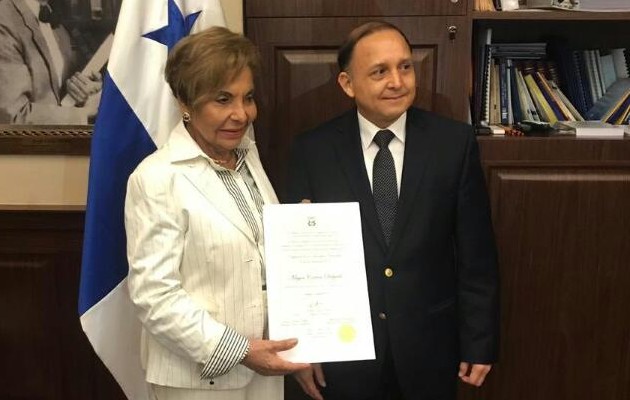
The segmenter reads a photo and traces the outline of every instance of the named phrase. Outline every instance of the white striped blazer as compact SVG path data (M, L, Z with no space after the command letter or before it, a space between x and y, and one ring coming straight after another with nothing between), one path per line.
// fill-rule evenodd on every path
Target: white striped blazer
M201 369L216 347L227 325L247 338L262 338L266 315L261 276L261 261L264 256L263 243L256 243L248 226L233 199L203 153L181 123L173 130L165 145L141 162L128 181L125 208L125 225L127 236L127 251L130 268L128 282L131 297L143 326L142 355L147 382L166 386L188 388L227 389L242 388L250 382L253 372L240 364L225 375L213 379L213 383L200 379ZM245 160L265 203L277 203L277 198L260 162L254 143L245 136L240 147L250 148Z

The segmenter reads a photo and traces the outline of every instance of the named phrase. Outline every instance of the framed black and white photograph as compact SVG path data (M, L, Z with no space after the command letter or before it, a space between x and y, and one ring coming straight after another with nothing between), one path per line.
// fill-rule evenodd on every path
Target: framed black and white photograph
M18 136L37 136L37 132L45 134L38 139L40 143L46 141L46 132L55 131L52 136L63 137L66 131L72 136L78 132L89 131L96 117L102 88L102 76L109 53L121 0L0 0L0 129L5 137L15 131Z

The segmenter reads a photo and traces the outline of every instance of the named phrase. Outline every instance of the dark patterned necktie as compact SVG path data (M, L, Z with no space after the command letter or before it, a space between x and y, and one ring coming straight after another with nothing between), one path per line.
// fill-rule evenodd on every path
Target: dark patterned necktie
M389 245L391 235L396 213L398 196L396 175L394 161L392 154L388 147L395 134L388 130L382 130L377 132L373 140L379 146L379 150L374 160L373 169L373 196L377 212L387 244Z

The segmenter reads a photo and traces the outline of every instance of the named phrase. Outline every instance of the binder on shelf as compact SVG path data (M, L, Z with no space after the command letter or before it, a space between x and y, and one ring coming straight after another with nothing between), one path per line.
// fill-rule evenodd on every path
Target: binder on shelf
M481 31L477 37L475 68L474 75L475 79L473 89L473 121L476 123L487 123L487 119L484 113L485 108L483 104L490 99L484 98L486 91L485 85L488 81L488 77L491 58L490 49L487 45L491 43L492 31L491 27Z
M585 98L585 92L580 75L579 66L577 63L574 51L570 49L566 39L555 38L550 41L548 46L550 58L556 61L558 69L559 81L557 87L559 91L561 87L562 90L570 101L579 115L584 115L588 109Z
M584 53L577 50L573 52L575 67L578 73L579 77L578 85L582 88L582 93L584 100L586 106L584 110L585 113L593 107L594 103L591 93L590 83L588 77L588 72L586 68L586 61L584 57Z
M626 52L624 48L616 48L610 50L613 61L614 68L616 77L618 79L628 78L630 75L630 64L626 56Z

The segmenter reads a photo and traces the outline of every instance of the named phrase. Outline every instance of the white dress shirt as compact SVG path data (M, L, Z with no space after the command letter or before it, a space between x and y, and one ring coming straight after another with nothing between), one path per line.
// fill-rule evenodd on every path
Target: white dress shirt
M373 168L374 160L380 147L373 141L374 137L378 131L387 129L393 133L394 137L388 147L393 156L397 182L398 196L400 192L404 156L404 152L406 133L406 120L407 112L403 113L396 121L386 128L380 128L369 121L358 112L358 118L364 161L371 188L373 184Z

